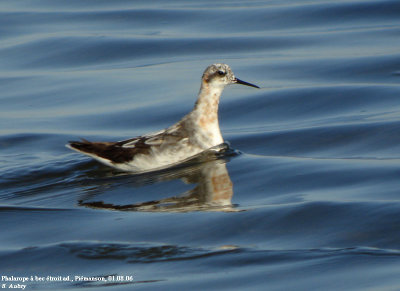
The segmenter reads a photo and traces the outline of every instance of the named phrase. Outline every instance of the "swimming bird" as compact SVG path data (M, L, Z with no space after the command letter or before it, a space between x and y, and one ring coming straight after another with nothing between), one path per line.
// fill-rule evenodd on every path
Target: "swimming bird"
M258 86L241 80L235 77L230 67L225 64L212 64L206 68L202 76L201 86L196 103L192 111L186 115L179 121L173 125L161 131L116 142L91 142L87 140L69 142L66 146L71 149L91 157L104 164L120 170L132 172L146 172L165 168L181 162L206 150L223 143L223 139L220 130L218 116L218 110L220 97L225 86L231 84L240 84L258 88Z

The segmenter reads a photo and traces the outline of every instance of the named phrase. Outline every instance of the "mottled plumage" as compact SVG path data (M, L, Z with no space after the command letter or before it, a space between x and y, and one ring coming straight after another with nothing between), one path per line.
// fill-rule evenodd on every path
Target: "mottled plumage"
M236 78L228 65L224 64L213 64L207 68L203 74L201 88L194 109L177 123L166 129L159 132L116 142L91 142L86 140L69 142L66 146L81 153L88 155L105 164L121 170L128 171L141 172L154 170L166 167L183 161L205 150L222 143L223 139L220 131L218 119L218 108L220 96L223 90L226 85L236 83L250 86L258 88L257 86L247 83Z

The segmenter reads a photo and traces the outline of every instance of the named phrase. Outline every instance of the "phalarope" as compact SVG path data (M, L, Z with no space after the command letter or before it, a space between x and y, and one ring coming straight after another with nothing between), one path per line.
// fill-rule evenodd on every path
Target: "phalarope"
M212 64L204 72L198 98L192 111L186 115L177 123L159 132L145 135L117 142L91 142L84 139L81 141L71 141L66 146L71 149L89 156L99 161L104 164L123 171L140 172L150 171L164 168L183 161L203 151L223 143L223 139L220 130L218 118L218 107L221 94L225 86L231 84L240 84L258 88L258 86L245 82L235 77L230 67L225 64Z

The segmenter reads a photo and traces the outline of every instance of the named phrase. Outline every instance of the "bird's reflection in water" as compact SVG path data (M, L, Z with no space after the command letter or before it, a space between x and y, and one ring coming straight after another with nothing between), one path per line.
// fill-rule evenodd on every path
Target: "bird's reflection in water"
M203 153L178 166L154 173L150 173L131 176L133 185L139 185L157 183L161 183L179 178L188 184L196 184L195 187L177 196L169 197L158 200L147 201L131 204L120 205L109 203L102 201L93 201L93 194L88 195L85 199L79 201L79 205L96 209L103 209L125 211L166 212L212 211L239 211L232 206L233 185L226 167L226 163L231 156L237 155L237 152L229 148L229 144L222 144L209 151Z

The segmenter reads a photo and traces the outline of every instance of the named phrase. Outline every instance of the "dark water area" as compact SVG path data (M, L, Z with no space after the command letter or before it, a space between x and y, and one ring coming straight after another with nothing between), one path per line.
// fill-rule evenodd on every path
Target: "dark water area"
M24 284L27 290L224 290L400 290L400 2L375 0L309 1L107 1L10 1L0 1L0 284ZM231 147L220 157L206 155L185 164L159 172L134 175L113 170L64 147L67 142L82 137L92 140L115 141L166 128L191 110L196 99L202 73L208 65L217 62L229 63L238 78L259 85L262 89L233 85L225 88L220 105L220 122L222 134ZM28 277L28 282L23 283L15 277Z

